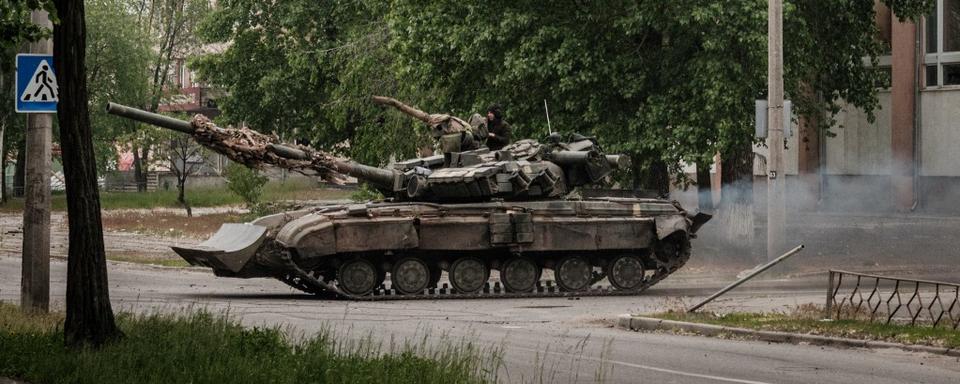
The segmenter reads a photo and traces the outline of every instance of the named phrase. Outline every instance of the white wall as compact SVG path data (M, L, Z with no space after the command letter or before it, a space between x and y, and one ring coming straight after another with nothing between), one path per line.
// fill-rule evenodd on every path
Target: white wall
M826 138L826 173L834 175L889 175L889 168L891 156L890 103L890 92L882 91L878 94L880 110L875 111L876 120L872 123L868 121L866 113L859 109L852 106L845 107L836 117L837 124L830 130L837 136Z
M924 176L960 176L960 89L949 89L945 90L931 90L921 92L921 131L920 135L921 167L920 173Z

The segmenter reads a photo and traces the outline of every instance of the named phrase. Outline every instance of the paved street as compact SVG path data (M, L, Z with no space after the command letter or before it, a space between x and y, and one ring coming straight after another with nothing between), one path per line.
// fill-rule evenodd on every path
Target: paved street
M110 263L111 297L117 310L144 312L156 310L175 311L185 308L204 308L214 311L227 311L247 325L277 325L309 334L325 328L355 338L370 336L383 341L423 338L473 341L485 347L503 349L505 363L498 375L502 381L588 382L711 383L795 382L800 383L954 383L960 380L960 361L954 358L890 350L854 350L652 333L639 333L613 328L611 320L624 313L644 313L678 307L681 299L687 304L721 286L724 282L682 277L669 279L642 296L570 299L436 300L362 303L318 300L292 291L280 283L269 280L241 280L216 278L204 270L165 268L122 263ZM755 310L770 310L800 303L823 301L823 276L812 276L797 280L749 283L707 309L732 308ZM0 256L0 300L18 302L20 258ZM66 264L56 259L52 266L53 305L62 309Z

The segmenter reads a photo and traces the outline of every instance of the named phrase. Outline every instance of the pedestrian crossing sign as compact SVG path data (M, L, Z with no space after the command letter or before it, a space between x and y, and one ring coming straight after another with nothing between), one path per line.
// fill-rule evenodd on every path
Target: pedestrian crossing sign
M19 113L56 113L59 91L53 65L53 56L44 54L18 54L16 58L16 79L15 110Z

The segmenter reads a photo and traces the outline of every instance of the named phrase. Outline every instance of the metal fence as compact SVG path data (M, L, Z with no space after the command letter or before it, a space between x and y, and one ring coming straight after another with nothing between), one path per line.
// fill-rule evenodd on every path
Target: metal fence
M833 319L855 318L890 323L928 324L934 327L940 326L956 329L960 326L960 284L936 281L910 279L836 270L830 270L826 306L826 315Z

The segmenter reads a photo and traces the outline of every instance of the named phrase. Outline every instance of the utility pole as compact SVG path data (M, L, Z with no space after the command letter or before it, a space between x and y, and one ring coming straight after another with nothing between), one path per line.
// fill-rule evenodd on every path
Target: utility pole
M52 125L53 115L49 113L29 113L27 119L26 138L25 195L23 229L21 307L24 312L47 312L49 307L50 217L50 184ZM53 48L52 40L45 39L30 44L30 53L52 54ZM46 11L34 10L31 14L32 22L42 27L52 30L52 24Z
M769 0L768 8L768 137L769 157L768 161L767 226L767 259L772 260L782 252L785 221L785 179L783 155L784 139L784 112L782 21L782 0Z

